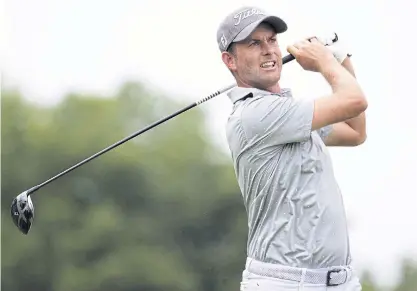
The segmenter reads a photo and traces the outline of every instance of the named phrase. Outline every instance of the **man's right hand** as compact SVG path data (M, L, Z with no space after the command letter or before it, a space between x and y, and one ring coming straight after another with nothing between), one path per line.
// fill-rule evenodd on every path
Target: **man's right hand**
M304 69L309 71L320 72L331 87L333 93L320 97L314 99L314 111L311 129L316 130L329 125L333 125L333 131L331 140L331 144L345 145L360 144L363 140L363 136L358 132L354 132L345 126L340 131L341 126L334 125L343 122L356 117L366 110L368 105L364 94L355 77L338 62L331 50L315 38L310 38L310 40L304 40L287 47L288 52L294 56L297 61Z
M299 41L294 44L287 47L287 51L294 56L297 61L302 67L304 69L308 71L318 72L322 72L325 67L329 65L339 64L333 55L332 51L321 43L315 38L311 38L310 41L306 40Z

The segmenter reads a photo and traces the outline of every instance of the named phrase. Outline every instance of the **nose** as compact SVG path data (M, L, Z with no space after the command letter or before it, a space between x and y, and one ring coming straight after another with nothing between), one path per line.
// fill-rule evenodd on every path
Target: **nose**
M274 44L269 43L267 42L263 42L262 45L262 51L264 55L269 55L273 54L276 48L275 48Z
M11 207L11 216L14 223L23 234L27 234L29 231L33 222L34 216L34 207L31 198L27 193L27 190L17 196L13 201Z

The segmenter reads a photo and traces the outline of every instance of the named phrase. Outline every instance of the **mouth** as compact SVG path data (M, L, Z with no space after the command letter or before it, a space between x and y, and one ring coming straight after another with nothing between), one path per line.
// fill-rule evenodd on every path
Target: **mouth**
M276 68L277 67L276 62L277 61L269 61L261 63L260 67L265 70L272 70Z

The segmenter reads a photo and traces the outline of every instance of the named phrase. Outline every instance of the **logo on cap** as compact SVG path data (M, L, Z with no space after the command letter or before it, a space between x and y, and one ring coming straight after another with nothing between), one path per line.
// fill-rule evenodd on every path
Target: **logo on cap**
M256 8L251 8L253 9L247 9L242 11L238 13L234 16L234 19L237 19L237 21L234 25L236 26L240 24L241 21L251 16L260 14L261 15L266 15L264 12Z
M221 42L224 48L226 48L227 44L227 40L224 34L223 34L220 39Z

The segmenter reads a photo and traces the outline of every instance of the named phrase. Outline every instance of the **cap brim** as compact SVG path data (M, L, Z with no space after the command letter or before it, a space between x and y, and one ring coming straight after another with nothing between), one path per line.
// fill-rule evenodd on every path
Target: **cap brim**
M275 29L276 33L282 33L286 31L287 29L287 25L281 18L274 16L268 16L255 22L249 25L242 30L236 37L233 41L233 42L237 42L242 41L248 38L251 34L260 24L265 22L269 24Z

